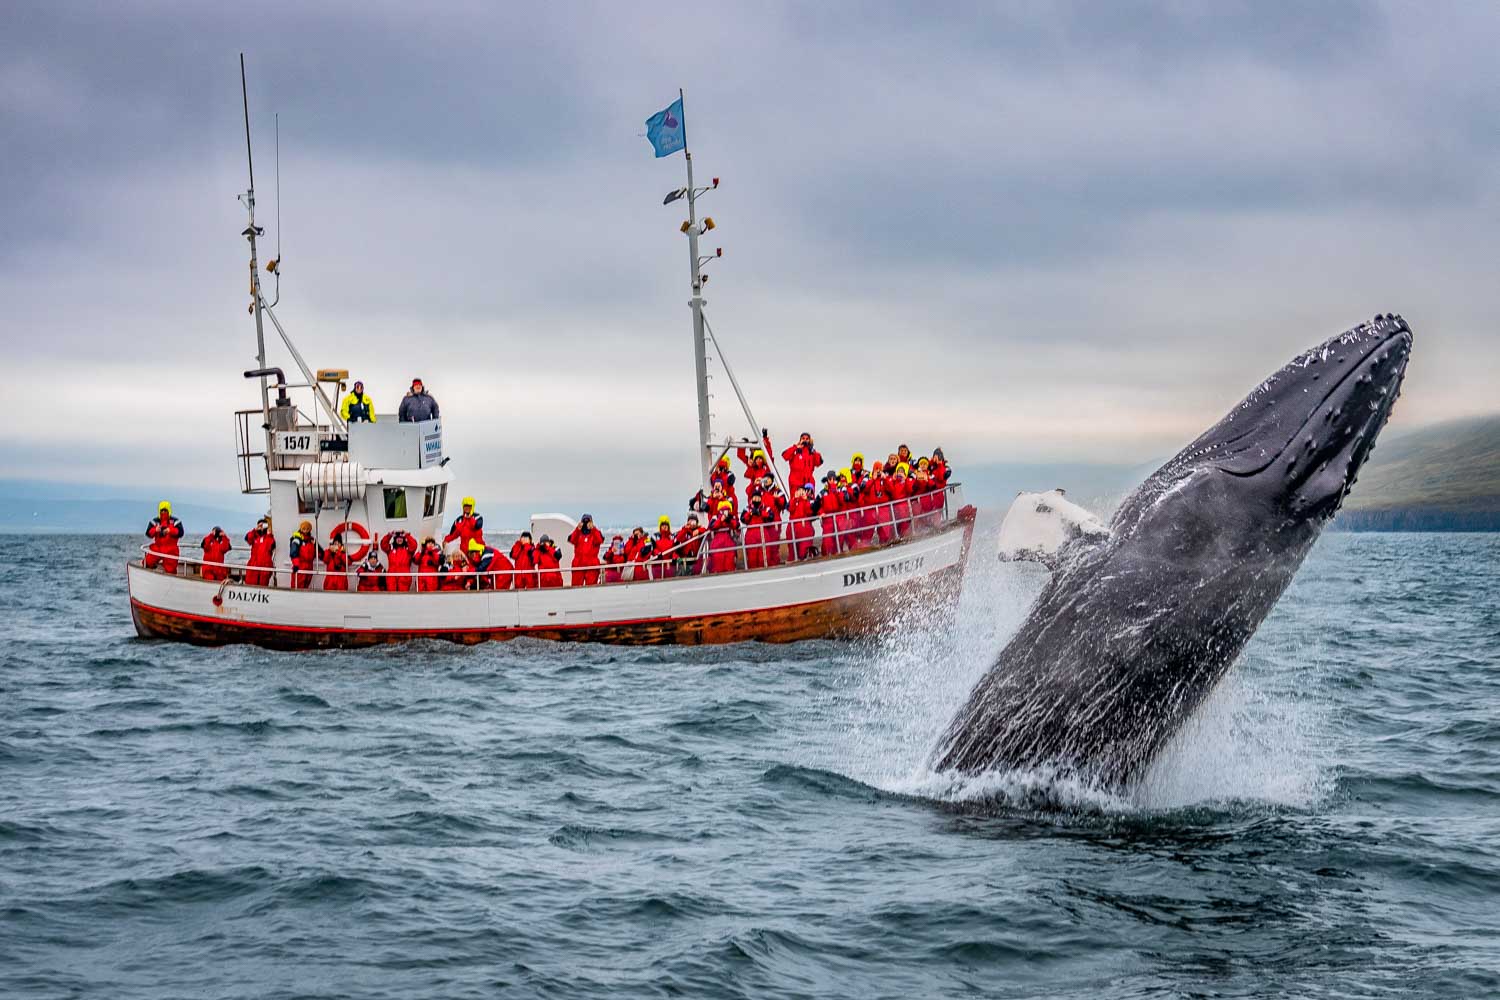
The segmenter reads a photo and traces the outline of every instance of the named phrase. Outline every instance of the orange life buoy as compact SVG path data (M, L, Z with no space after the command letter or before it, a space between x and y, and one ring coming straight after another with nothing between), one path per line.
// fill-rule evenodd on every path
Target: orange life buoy
M329 537L330 541L346 531L351 531L362 539L366 543L357 550L348 551L348 556L351 566L362 561L370 550L370 535L367 529L359 522L346 521L336 525L330 530Z

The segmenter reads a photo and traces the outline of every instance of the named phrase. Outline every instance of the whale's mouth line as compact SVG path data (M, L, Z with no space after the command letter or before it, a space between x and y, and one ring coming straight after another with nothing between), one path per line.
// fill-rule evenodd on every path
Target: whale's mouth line
M1322 410L1349 381L1360 376L1395 342L1404 338L1409 346L1412 339L1410 333L1404 330L1397 330L1382 340L1330 385L1324 395L1290 436L1286 443L1259 466L1246 470L1227 469L1218 465L1219 471L1236 478L1251 478L1263 472L1292 447L1300 436L1307 431ZM1399 384L1405 369L1401 366L1394 381ZM1389 413L1391 400L1382 408Z

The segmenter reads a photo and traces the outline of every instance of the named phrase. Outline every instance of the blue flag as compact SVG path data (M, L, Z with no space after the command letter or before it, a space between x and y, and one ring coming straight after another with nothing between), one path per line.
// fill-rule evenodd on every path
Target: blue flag
M680 98L665 109L650 117L646 122L648 140L654 148L656 157L660 158L685 149L685 130L683 110L683 102Z

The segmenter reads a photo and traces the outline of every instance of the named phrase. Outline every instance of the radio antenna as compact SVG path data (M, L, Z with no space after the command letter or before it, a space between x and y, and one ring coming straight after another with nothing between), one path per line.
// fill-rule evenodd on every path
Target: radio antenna
M281 273L281 233L282 227L280 209L279 163L279 112L274 115L275 133L275 152L274 161L276 208L277 250L274 260L268 262L267 268L275 275L275 292L273 301L270 305L274 308L279 302L279 284Z

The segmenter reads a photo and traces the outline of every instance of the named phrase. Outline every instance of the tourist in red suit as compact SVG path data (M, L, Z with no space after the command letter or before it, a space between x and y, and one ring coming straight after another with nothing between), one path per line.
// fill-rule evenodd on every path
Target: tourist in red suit
M201 568L200 575L206 581L222 581L228 578L228 568L225 562L225 557L232 547L231 541L221 527L215 526L212 530L200 543L204 564Z
M349 567L348 558L340 536L334 536L321 558L325 568L322 589L326 591L348 591L347 571Z
M838 534L839 520L842 515L843 500L836 472L830 471L826 474L824 487L814 500L815 511L821 516L821 549L824 556L836 555L840 549Z
M244 537L250 551L244 581L247 585L264 586L270 584L271 576L269 570L273 567L276 542L268 521L263 519Z
M619 583L623 578L622 568L627 561L625 549L625 542L622 536L616 535L611 539L609 547L602 559L604 565L603 578L605 583Z
M419 575L417 579L417 589L422 592L433 592L439 589L441 582L439 574L443 561L443 550L434 538L427 537L416 551L415 567Z
M476 539L483 543L483 517L474 511L475 502L473 497L464 497L462 501L462 513L454 521L443 541L444 546L458 540L461 554L468 552L469 542Z
M675 576L673 564L678 554L674 551L675 537L670 525L670 518L664 515L659 518L657 534L652 538L653 557L649 569L650 577L655 580Z
M720 502L718 510L708 527L708 568L710 573L722 573L735 571L736 565L737 527L732 504L726 500Z
M563 576L561 572L561 554L548 535L543 535L534 551L538 577L538 586L543 589L552 588L559 588L563 586Z
M357 590L361 592L376 592L384 590L384 577L378 553L372 548L365 560L356 570L357 582Z
M803 484L814 481L816 469L823 464L823 458L814 445L811 435L805 432L800 435L798 443L783 451L781 457L790 464L789 484L794 489Z
M159 505L157 517L149 522L145 534L151 541L148 552L142 560L146 569L153 569L159 566L166 574L175 574L178 566L179 547L178 542L185 532L182 522L172 515L170 502L163 500Z
M297 589L310 589L319 553L311 522L303 520L289 542L289 552L292 570L292 588Z
M813 488L811 484L805 482L796 488L789 507L791 521L788 533L792 543L791 558L798 560L813 558L817 553L813 520L814 515Z
M575 587L596 585L599 580L600 550L604 542L604 536L594 524L591 514L585 513L578 524L568 536L568 540L573 547L571 585Z
M515 573L515 589L532 589L537 586L536 565L536 553L531 534L527 531L522 533L510 550L510 557Z
M387 533L382 540L380 546L387 556L387 575L386 590L394 592L408 592L413 589L414 578L409 574L413 573L416 556L416 539L409 533L400 529Z

